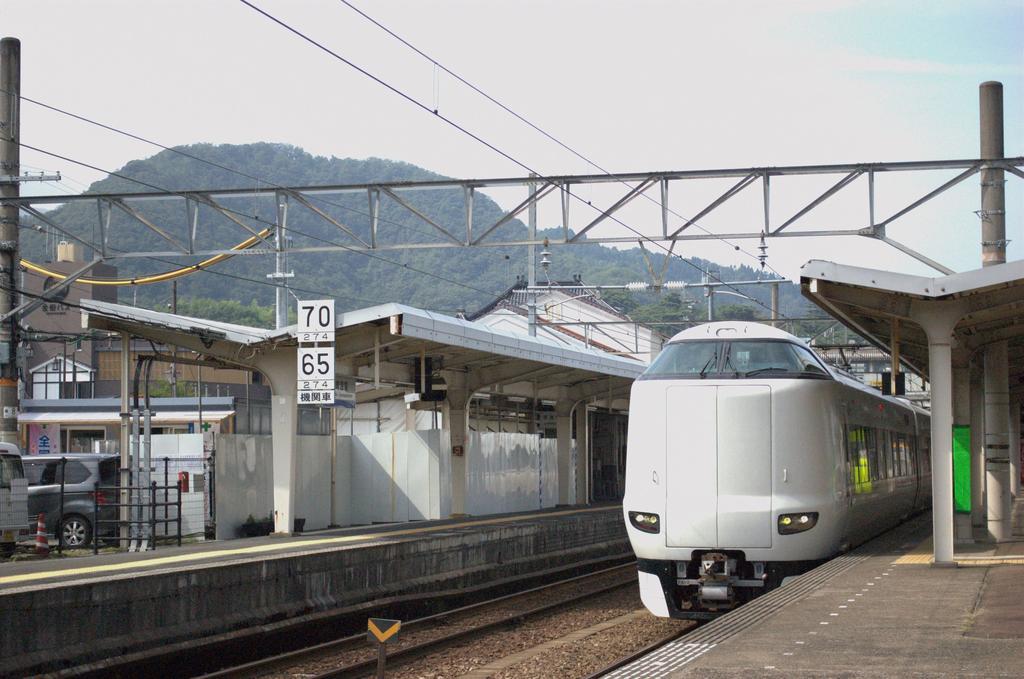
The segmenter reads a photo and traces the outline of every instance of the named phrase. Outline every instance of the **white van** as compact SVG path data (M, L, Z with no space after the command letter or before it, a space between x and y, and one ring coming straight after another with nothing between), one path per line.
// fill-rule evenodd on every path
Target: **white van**
M0 443L0 553L7 557L15 551L16 543L19 536L28 535L27 481L24 474L20 451L15 445L8 443Z

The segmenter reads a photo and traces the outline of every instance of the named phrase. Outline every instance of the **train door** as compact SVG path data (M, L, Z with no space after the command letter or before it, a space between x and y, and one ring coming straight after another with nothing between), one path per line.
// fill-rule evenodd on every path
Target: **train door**
M666 507L665 530L667 546L714 548L718 546L718 530L716 516L718 509L717 481L718 477L717 447L718 443L717 387L700 385L670 386L666 391L665 405L666 449Z
M771 388L766 385L731 385L718 387L717 400L718 419L717 476L718 510L718 535L720 546L734 546L740 548L771 548L773 526L772 513L772 459Z
M765 548L772 546L772 509L771 388L765 385L687 386L668 387L666 395L666 489L666 546L694 547Z

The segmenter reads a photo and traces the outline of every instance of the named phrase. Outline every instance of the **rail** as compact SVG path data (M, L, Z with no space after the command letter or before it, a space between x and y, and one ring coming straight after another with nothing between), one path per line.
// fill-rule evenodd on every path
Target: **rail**
M547 584L420 618L403 622L403 633L434 625L444 625L454 617L476 612L570 584L592 579L625 570L627 577L619 581L523 611L518 611L491 621L476 625L415 644L389 651L387 657L389 669L457 643L506 627L518 625L525 619L542 615L604 593L635 585L635 561ZM361 649L366 647L366 632L350 636L204 675L202 679L250 677L313 660L320 655ZM377 657L370 658L339 667L320 674L310 675L315 679L345 679L368 676L377 666Z

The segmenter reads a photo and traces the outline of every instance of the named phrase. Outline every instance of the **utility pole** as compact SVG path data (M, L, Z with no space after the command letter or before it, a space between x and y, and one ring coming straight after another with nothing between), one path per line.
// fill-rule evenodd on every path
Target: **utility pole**
M985 451L987 490L987 522L989 538L997 543L1011 539L1011 521L1012 505L1010 477L1014 467L1010 464L1009 435L1009 398L1007 341L987 345L984 351L985 424ZM982 267L1002 265L1006 260L1005 205L1004 170L986 168L981 171L981 209L978 213L982 227ZM980 126L980 155L983 160L1001 160L1004 156L1003 131L1003 89L1001 83L989 81L981 84L979 90Z
M771 286L771 309L772 325L778 328L779 322L779 284L774 282Z
M177 398L178 394L177 367L176 362L172 361L170 373L170 378L172 397ZM178 297L177 290L177 281L173 279L171 294L171 310L172 314L176 315L178 311L177 306ZM176 360L178 349L177 344L172 347L172 355Z
M528 238L530 242L528 246L527 298L528 310L528 331L530 336L536 336L537 332L536 299L536 293L534 289L536 285L536 247L533 243L536 239L537 217L537 207L535 195L537 184L532 180L528 185L528 192L531 197L528 215ZM531 177L537 176L531 172Z
M19 174L20 166L20 40L8 37L0 40L0 126L0 175L4 175L4 180L0 182L0 198L18 198L20 194ZM13 316L0 326L0 441L17 445L19 441L17 414L19 409L17 364L16 359L18 317ZM20 208L16 205L0 206L0 278L5 284L0 292L0 317L6 314L17 306L16 291L19 242L18 220Z
M294 277L294 272L285 272L286 265L284 248L288 206L287 194L276 194L277 202L277 219L275 227L275 272L266 276L273 279L277 285L275 301L275 328L279 329L288 326L288 309L286 279Z

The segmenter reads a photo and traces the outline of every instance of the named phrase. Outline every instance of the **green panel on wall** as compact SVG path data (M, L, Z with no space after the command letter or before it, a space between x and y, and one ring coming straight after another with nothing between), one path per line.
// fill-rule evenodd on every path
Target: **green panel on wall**
M953 455L954 511L961 513L971 513L971 462L970 458L971 442L970 426L965 425L953 425Z

